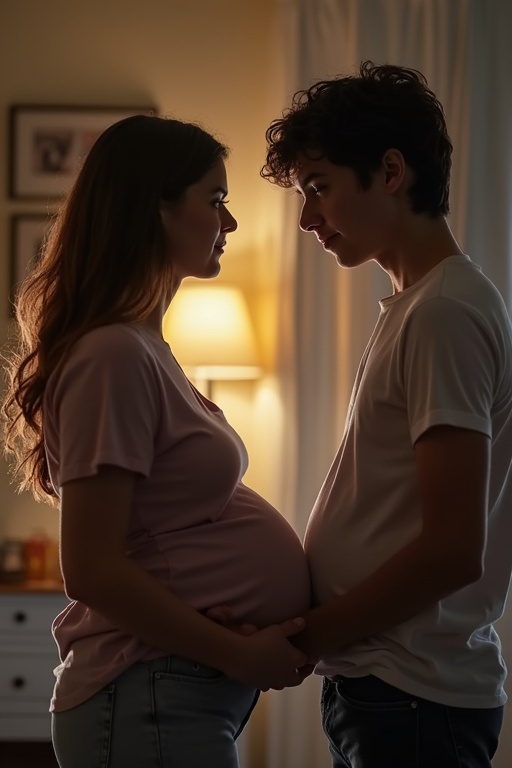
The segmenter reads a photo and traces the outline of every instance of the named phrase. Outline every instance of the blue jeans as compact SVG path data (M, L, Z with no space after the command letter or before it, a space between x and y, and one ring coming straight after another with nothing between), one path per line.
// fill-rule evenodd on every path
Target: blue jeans
M324 678L321 705L324 730L328 738L334 768L491 768L491 760L497 748L503 716L503 707L491 709L474 709L450 707L438 704L407 694L373 676L356 678L338 677L334 680Z
M257 700L258 692L238 682L231 680L219 671L175 657L165 657L154 661L135 664L97 694L73 709L52 714L52 740L60 768L206 768L239 768L235 741L246 723Z

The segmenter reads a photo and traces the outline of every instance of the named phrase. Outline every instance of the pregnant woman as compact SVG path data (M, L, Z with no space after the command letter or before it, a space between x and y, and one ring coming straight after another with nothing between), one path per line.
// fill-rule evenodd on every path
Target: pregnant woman
M299 539L282 515L241 481L248 463L244 445L215 404L201 395L187 379L161 334L163 315L184 277L211 279L218 274L227 236L238 226L227 208L226 148L197 125L142 114L115 123L97 139L55 221L40 258L18 294L16 312L21 341L8 362L9 384L3 407L7 448L13 455L20 486L59 504L61 564L69 606L54 621L53 631L61 657L51 704L53 742L60 768L234 768L238 765L235 742L256 702L258 690L298 685L307 673L306 658L287 638L304 628L300 615L310 607L309 572ZM236 622L253 624L259 630L249 635L233 632L206 617L209 607L229 604Z

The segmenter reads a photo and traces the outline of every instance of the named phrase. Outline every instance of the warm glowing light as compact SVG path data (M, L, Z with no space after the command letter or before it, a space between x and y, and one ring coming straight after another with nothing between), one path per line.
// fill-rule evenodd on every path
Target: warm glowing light
M255 336L244 295L237 286L209 283L198 285L182 285L173 299L163 321L163 334L179 363L192 378L205 380L251 379L261 376L260 363Z

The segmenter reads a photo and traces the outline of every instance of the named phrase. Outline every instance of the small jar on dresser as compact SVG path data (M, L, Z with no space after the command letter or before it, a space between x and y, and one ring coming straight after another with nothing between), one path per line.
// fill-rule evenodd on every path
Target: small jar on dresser
M59 662L56 644L51 633L51 626L55 617L69 603L59 582L34 582L13 585L0 584L0 741L44 741L50 739L50 722L49 705L55 679L52 672Z

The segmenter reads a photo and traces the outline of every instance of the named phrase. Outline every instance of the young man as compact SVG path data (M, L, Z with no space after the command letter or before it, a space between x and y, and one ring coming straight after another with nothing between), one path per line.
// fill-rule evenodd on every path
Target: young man
M506 308L496 288L460 248L447 223L451 146L442 108L420 73L402 67L364 62L358 75L323 81L295 95L291 108L267 130L268 152L262 175L282 187L296 187L303 197L300 228L315 235L342 267L355 267L373 259L388 273L394 291L380 302L381 312L357 373L341 446L312 512L305 539L317 605L306 617L306 628L294 642L317 663L316 672L323 675L322 714L335 768L490 768L502 721L506 669L493 623L502 615L510 579L512 557L512 330Z

